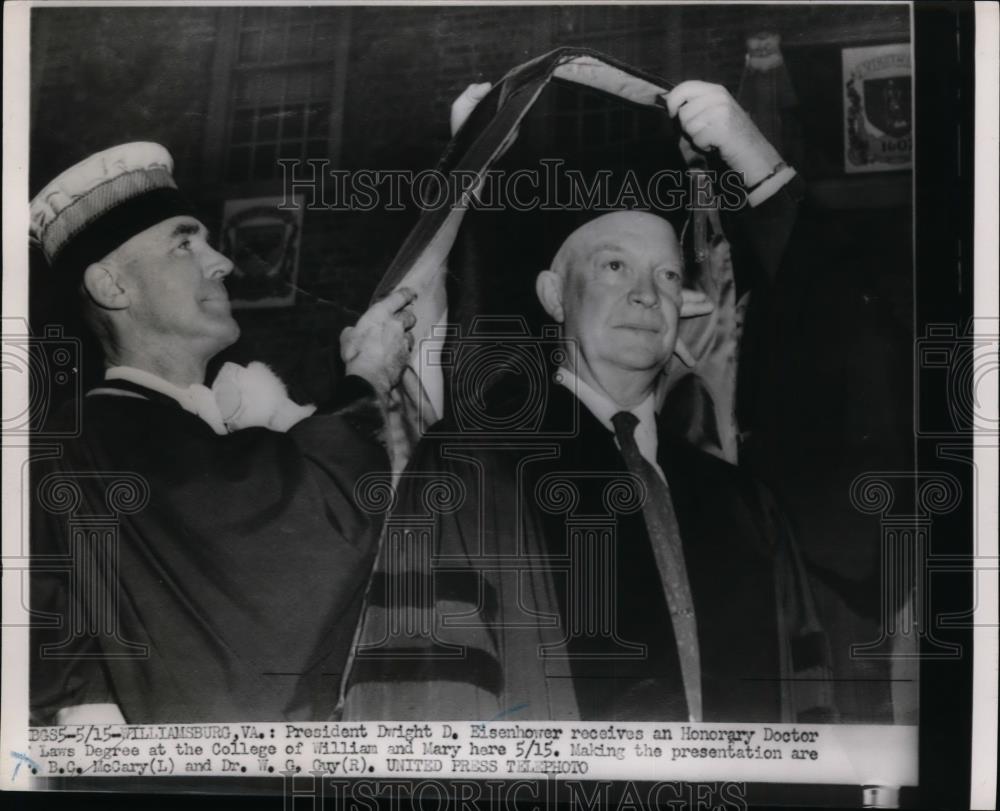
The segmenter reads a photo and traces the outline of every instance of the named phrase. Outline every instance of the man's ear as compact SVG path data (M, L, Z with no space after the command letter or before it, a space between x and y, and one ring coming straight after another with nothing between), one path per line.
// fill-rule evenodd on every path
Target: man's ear
M101 261L89 265L84 272L83 285L88 295L94 303L105 309L117 310L126 308L129 304L128 295L121 283L118 267L113 262Z
M562 323L565 319L563 303L564 285L564 279L562 275L552 270L542 270L536 278L536 294L547 314L558 323Z

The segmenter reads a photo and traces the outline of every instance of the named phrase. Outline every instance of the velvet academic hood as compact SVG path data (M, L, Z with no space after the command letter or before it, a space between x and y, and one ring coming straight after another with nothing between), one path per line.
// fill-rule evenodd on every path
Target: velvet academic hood
M484 173L491 169L519 135L518 130L548 86L556 84L591 91L635 106L658 110L675 145L679 134L670 121L663 96L675 85L611 57L586 48L561 47L516 67L506 74L477 106L448 145L437 167L444 174L458 171ZM455 208L442 207L424 211L387 269L374 295L376 300L403 283L422 288L429 275L433 275L442 258L443 242L450 246L453 235L446 232L456 213ZM678 151L663 157L662 165L687 168Z
M446 148L436 168L446 180L484 179L490 174L532 170L557 158L588 183L605 175L618 181L633 174L641 185L666 168L685 184L687 165L679 148L680 130L668 114L664 97L673 84L594 50L563 47L509 70L477 105ZM429 368L430 344L441 334L441 348L456 349L468 335L505 340L502 335L553 336L552 327L537 300L534 281L539 271L547 267L562 240L579 225L603 212L588 203L531 210L507 203L487 212L477 208L469 191L423 211L381 279L372 300L378 300L402 285L419 292L414 308L418 320L413 332L417 341L413 365L438 415L448 412L459 392L452 386L452 370ZM679 235L688 213L683 204L648 208L671 221ZM554 360L547 356L537 363L549 369ZM613 204L602 211L637 206ZM472 189L461 181L451 188Z

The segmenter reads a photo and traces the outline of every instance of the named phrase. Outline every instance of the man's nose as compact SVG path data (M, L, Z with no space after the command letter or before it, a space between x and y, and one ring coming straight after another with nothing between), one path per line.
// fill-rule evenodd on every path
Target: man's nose
M651 274L640 274L634 281L629 296L631 302L646 307L655 307L659 302L659 294Z
M206 276L211 279L223 279L233 271L234 265L232 261L222 254L209 247L204 266Z

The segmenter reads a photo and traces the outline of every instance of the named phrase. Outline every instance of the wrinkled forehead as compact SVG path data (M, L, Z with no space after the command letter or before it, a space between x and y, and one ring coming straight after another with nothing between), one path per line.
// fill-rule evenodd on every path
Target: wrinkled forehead
M664 219L648 213L631 211L627 212L614 212L597 218L580 227L567 238L557 255L565 261L576 259L589 259L604 251L626 253L656 262L681 262L681 249L673 227Z

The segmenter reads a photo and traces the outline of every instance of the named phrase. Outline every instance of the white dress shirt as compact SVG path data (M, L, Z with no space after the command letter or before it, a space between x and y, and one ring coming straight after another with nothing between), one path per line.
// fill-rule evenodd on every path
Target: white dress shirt
M657 461L658 443L655 409L655 393L652 393L638 405L630 409L624 409L604 393L589 385L568 369L560 368L555 375L556 381L570 390L605 427L614 435L615 431L611 417L622 411L630 411L639 421L634 432L636 443L643 458L650 463L665 482L665 476ZM617 437L615 441L618 446Z
M789 166L786 166L772 177L766 180L752 192L748 195L747 202L752 207L757 207L774 195L790 181L797 173L795 169Z

